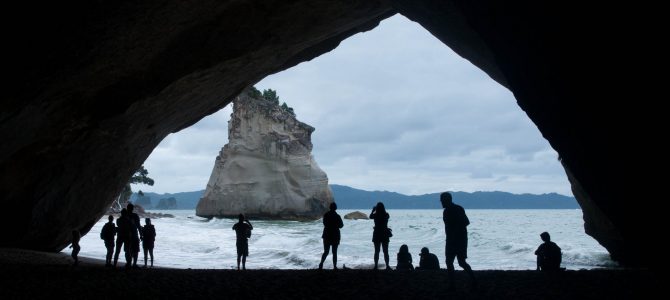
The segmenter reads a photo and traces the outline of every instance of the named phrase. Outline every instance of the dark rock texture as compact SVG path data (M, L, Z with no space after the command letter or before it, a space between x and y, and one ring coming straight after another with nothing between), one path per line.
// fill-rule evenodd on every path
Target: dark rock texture
M199 1L195 3L179 1L135 2L98 1L79 3L72 2L14 9L10 19L2 20L22 29L6 35L5 44L11 45L6 72L13 75L4 94L0 118L0 191L3 209L12 214L0 222L5 231L0 244L41 250L58 251L69 243L69 234L75 227L86 233L106 210L131 175L166 135L183 129L223 107L246 87L275 72L280 71L329 51L350 35L375 28L379 21L395 13L391 8L376 1L310 1Z
M543 135L558 152L565 168L571 175L571 182L580 193L575 195L584 209L587 233L593 236L610 251L613 259L629 264L645 264L655 236L660 232L660 215L639 199L646 196L648 187L646 165L654 165L648 153L654 147L653 138L641 138L640 131L654 132L654 127L648 123L655 108L648 104L653 97L646 98L649 83L635 77L644 77L642 58L651 54L644 45L648 43L640 32L644 25L625 21L625 16L636 15L635 7L620 8L591 3L574 7L551 2L517 1L426 1L396 0L396 6L400 13L420 23L438 38L513 92L519 105L538 127ZM622 105L629 100L639 101L639 105Z
M130 176L167 134L183 129L224 106L244 88L271 74L330 51L350 35L374 28L380 20L399 12L416 21L445 43L513 92L519 104L561 156L564 165L581 194L577 196L584 209L587 230L611 251L613 258L629 264L646 264L653 237L660 234L660 212L642 205L649 193L639 194L639 190L651 190L646 166L654 165L654 137L661 119L653 117L660 110L647 88L644 66L652 65L657 55L650 48L656 18L634 23L627 17L639 14L635 6L600 5L595 3L574 5L539 1L443 1L433 0L347 1L247 1L159 1L145 2L105 1L59 2L13 8L3 20L6 80L0 116L0 191L3 207L10 216L2 219L3 237L1 245L56 251L67 245L70 229L88 230L106 209ZM603 229L616 234L602 234Z

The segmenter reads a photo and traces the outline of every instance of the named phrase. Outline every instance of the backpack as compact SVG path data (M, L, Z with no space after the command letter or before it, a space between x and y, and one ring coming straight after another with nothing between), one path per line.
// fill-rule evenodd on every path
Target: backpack
M100 237L102 240L106 240L104 239L111 234L109 232L110 230L107 222L103 227L100 233Z

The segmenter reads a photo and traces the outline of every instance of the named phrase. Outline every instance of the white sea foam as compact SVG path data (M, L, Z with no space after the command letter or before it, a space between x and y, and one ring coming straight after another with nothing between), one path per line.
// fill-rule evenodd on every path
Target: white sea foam
M604 248L584 233L581 210L467 210L470 221L469 236L468 261L474 269L510 269L514 270L535 269L535 250L541 242L539 234L547 230L563 251L563 266L572 269L610 267L615 266ZM235 234L232 227L236 220L226 219L205 219L196 217L193 210L156 211L173 214L175 218L152 219L157 232L154 254L156 266L180 268L225 269L235 268L236 262ZM323 250L321 235L323 227L321 220L308 222L286 221L252 221L254 229L249 242L250 255L247 260L247 268L305 269L317 267ZM425 246L438 256L444 269L444 227L441 210L389 210L390 217L389 224L394 233L389 246L391 265L395 266L395 257L400 245L407 244L415 262L418 262L420 249ZM372 220L344 220L341 245L338 250L338 264L354 268L371 268L373 264ZM104 259L106 250L98 235L107 218L102 218L81 241L81 256ZM330 255L323 267L332 268ZM342 216L353 210L337 210ZM384 260L380 254L380 264Z

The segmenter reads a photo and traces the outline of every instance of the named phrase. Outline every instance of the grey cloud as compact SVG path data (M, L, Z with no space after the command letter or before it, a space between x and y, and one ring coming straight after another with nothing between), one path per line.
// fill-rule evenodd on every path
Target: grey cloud
M255 86L260 89L277 89L281 100L293 107L300 120L316 127L313 137L315 159L329 175L331 182L372 190L387 190L413 194L418 194L448 190L495 190L538 193L549 192L570 193L569 185L553 151L518 105L512 94L444 45L415 23L398 15L384 21L376 30L354 36L342 42L338 48L320 57L264 79ZM230 111L228 107L193 126L167 138L148 160L147 165L157 184L155 190L165 192L189 191L204 188L209 177L215 156L227 140L227 123Z

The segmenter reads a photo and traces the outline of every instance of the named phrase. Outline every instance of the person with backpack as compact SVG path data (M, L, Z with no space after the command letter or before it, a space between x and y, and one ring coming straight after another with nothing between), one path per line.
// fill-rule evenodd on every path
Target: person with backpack
M154 257L153 251L156 233L154 225L151 224L151 218L145 218L145 226L142 227L142 234L143 238L142 243L144 255L144 267L147 268L147 253L149 253L151 258L151 267L153 267Z
M116 227L114 223L114 217L110 214L108 218L109 221L103 227L100 234L100 239L104 240L105 246L107 250L105 267L112 267L112 257L114 252L115 244L114 240L117 232Z
M250 238L253 227L249 221L245 219L244 214L239 214L238 217L239 222L235 224L232 229L235 230L236 234L237 261L237 269L240 270L240 261L242 261L242 269L246 271L246 258L249 254L248 245L248 238Z

